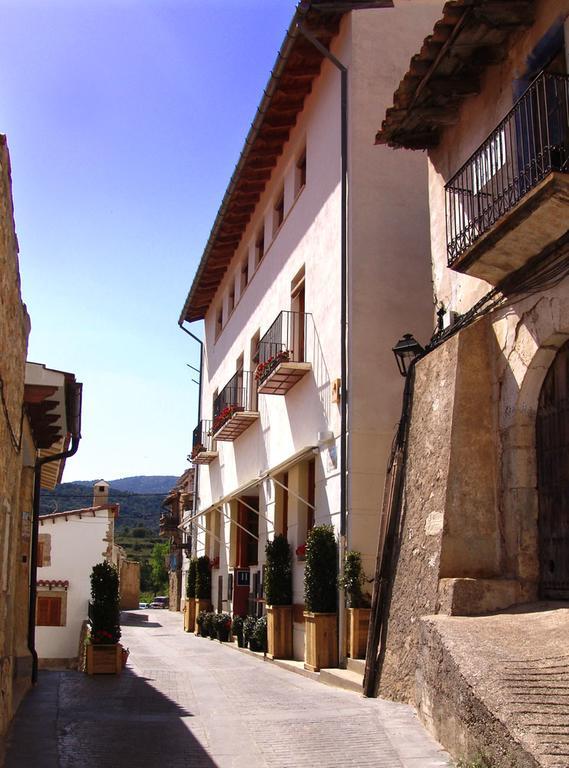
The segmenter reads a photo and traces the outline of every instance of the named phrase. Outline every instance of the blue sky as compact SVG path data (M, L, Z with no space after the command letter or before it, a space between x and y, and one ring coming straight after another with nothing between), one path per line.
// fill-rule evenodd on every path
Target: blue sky
M294 9L293 0L0 0L0 132L7 134L10 151L23 298L33 319L28 358L75 374L84 383L83 438L78 454L68 461L64 480L118 477L137 474L180 474L188 465L185 460L196 418L197 388L187 363L198 366L198 347L177 327L177 320L216 213Z

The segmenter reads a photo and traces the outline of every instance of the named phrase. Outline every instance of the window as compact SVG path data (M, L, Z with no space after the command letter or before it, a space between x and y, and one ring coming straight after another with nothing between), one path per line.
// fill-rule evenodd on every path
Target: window
M216 314L215 335L216 340L219 336L223 327L223 310L221 306L217 310Z
M249 260L248 255L244 260L241 267L240 280L240 295L243 294L249 282Z
M254 371L259 362L259 352L260 330L257 330L251 339L250 348L251 371ZM250 411L256 411L258 406L258 398L257 387L256 384L254 386L250 386Z
M273 234L277 234L276 233L282 224L284 219L284 189L282 189L280 194L274 207L273 228Z
M301 155L297 163L296 169L295 180L295 194L298 195L306 185L306 150L304 150Z
M228 314L229 316L232 312L235 306L235 288L233 285L229 292L228 301Z
M37 559L37 567L46 567L51 565L51 534L39 534L38 540Z
M289 474L285 471L278 479L282 485L276 484L276 521L276 532L281 534L286 537L288 536L288 518L289 496L288 490L289 482Z
M262 226L257 236L255 247L255 261L257 267L264 257L265 251L264 230L264 226Z
M311 506L307 506L307 533L314 527L315 519L315 512L314 508L315 504L315 471L316 467L314 458L308 464L308 489L307 500Z
M36 626L65 626L64 605L64 596L60 593L51 593L43 594L41 593L37 595L36 622Z

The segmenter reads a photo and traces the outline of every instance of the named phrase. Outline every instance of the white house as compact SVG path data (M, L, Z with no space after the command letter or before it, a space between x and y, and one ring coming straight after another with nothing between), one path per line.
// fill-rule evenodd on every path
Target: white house
M80 654L79 646L83 624L87 620L90 595L90 577L93 566L105 559L111 559L114 533L114 521L118 513L118 505L108 503L108 483L95 484L95 500L100 499L101 503L88 508L64 512L57 512L41 517L38 550L36 625L36 646L41 666L74 666Z
M213 559L213 602L216 609L261 613L263 603L262 570L266 541L279 531L287 535L294 557L294 656L303 658L303 545L313 523L333 523L341 550L360 550L368 576L373 574L386 461L400 410L402 384L391 349L404 332L411 330L418 338L429 339L433 324L430 266L424 256L429 247L426 161L413 153L402 158L374 145L375 128L397 84L397 74L408 60L417 36L428 32L440 8L440 2L340 2L316 0L301 3L295 13L211 233L180 318L180 324L205 321L200 422L194 434L192 459L198 468L196 512L186 515L186 531L194 530L197 554L206 553Z

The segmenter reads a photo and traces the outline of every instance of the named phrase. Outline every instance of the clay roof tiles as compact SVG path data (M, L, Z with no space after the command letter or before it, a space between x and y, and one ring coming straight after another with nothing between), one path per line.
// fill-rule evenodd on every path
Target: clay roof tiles
M433 33L425 39L420 50L411 60L409 68L394 95L393 105L387 112L381 127L376 136L376 143L412 149L428 149L437 145L445 126L455 123L463 99L480 91L481 76L489 65L500 63L506 56L508 49L507 41L512 34L531 25L534 20L535 0L452 0L445 3L441 19L435 24Z

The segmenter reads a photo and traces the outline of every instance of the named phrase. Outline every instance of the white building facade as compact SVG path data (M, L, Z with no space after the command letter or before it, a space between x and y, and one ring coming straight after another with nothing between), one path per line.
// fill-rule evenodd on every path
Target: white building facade
M104 503L90 508L44 515L40 519L38 550L36 621L36 646L41 666L74 666L80 656L80 644L83 625L87 619L90 596L90 578L93 566L106 559L110 560L112 554L115 518L118 513L118 506ZM100 496L107 498L108 494L108 484L102 483Z
M332 523L344 548L360 551L368 578L373 576L385 469L401 405L402 384L391 349L405 331L427 341L433 328L430 264L424 257L429 247L426 161L417 154L402 158L372 144L375 130L397 84L397 75L412 53L414 41L429 30L440 8L438 2L378 2L374 8L358 9L359 3L311 2L297 10L211 234L179 322L204 321L201 420L194 434L192 457L198 470L196 511L185 515L185 529L195 537L195 551L213 559L213 604L216 609L260 614L263 609L263 568L265 544L276 533L286 533L293 555L294 657L301 659L304 653L303 602L304 543L312 524ZM340 63L347 71L346 141L343 147ZM346 455L342 462L342 398L346 407ZM347 365L343 376L341 349L344 309ZM315 39L335 56L334 62L320 52Z

